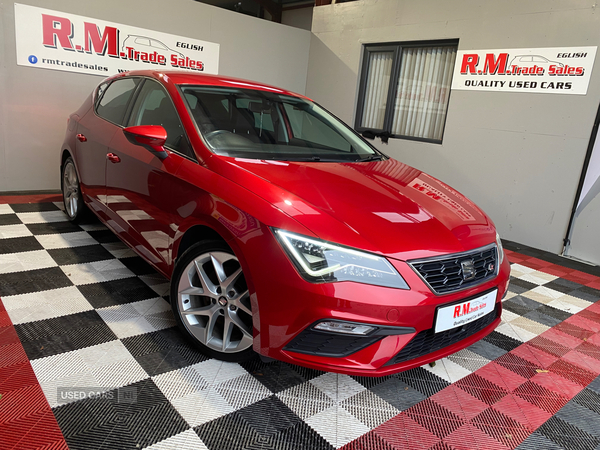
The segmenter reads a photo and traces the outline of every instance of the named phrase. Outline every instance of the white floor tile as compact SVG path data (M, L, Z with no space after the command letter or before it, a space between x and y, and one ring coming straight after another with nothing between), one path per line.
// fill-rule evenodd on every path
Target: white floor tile
M171 402L175 408L188 424L193 427L211 421L234 411L231 405L212 387L208 388L188 395L180 398L175 399Z
M34 270L58 266L46 250L37 250L34 251L15 253L0 255L0 273L10 273Z
M80 285L108 281L136 276L131 271L118 260L108 260L89 263L61 266L62 270L75 285Z
M7 204L0 204L0 214L10 214L14 213L13 209Z
M145 450L208 450L208 448L201 440L193 429L189 429L183 432L145 448Z
M13 324L18 324L52 318L92 310L92 306L75 286L68 287L19 295L7 296L3 297L2 301L10 317Z
M29 230L24 224L15 224L13 225L6 225L0 226L0 239L14 238L30 236L34 235Z
M161 297L155 298L127 304L98 309L98 313L116 335L120 338L124 338L155 331L177 325L172 314L170 304Z
M366 389L365 387L347 375L332 373L327 373L311 380L310 383L312 384L335 402L340 402Z
M307 419L306 422L325 439L336 448L340 448L351 441L370 431L370 429L342 407L336 405L325 410Z
M46 223L64 221L68 221L66 214L62 211L42 211L44 212L39 212L17 213L17 215L21 221L25 224L42 223Z
M45 249L69 248L83 246L94 245L98 242L86 232L81 232L63 233L59 234L41 235L36 236L36 238Z

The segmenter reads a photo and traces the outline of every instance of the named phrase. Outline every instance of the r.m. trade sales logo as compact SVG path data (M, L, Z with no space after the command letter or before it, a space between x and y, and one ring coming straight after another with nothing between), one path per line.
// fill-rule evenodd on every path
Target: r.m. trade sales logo
M120 31L117 27L105 26L103 30L94 22L84 22L80 43L76 43L76 28L70 19L54 15L42 14L43 44L46 48L56 49L60 47L65 51L92 54L131 61L142 62L162 66L169 65L173 67L200 71L204 71L204 63L200 60L187 57L180 52L172 49L157 39L148 36L132 35L127 35L123 41L123 45L119 48ZM195 46L200 52L204 49L200 46Z
M542 76L546 74L551 76L562 77L583 76L585 72L585 67L565 64L558 61L552 61L540 55L518 55L509 60L509 53L499 53L496 57L495 53L487 53L483 62L478 54L464 54L462 59L460 75L519 75ZM572 82L562 81L546 81L540 82L540 88L557 89L571 89ZM505 80L466 80L465 85L498 86L504 86ZM537 86L536 81L518 81L508 80L508 87L528 87L528 85ZM558 54L558 57L587 57L586 53L569 54Z
M536 92L541 93L548 92L570 94L586 94L597 48L593 47L562 47L560 48L545 48L494 50L472 50L458 51L452 83L452 89L527 92Z

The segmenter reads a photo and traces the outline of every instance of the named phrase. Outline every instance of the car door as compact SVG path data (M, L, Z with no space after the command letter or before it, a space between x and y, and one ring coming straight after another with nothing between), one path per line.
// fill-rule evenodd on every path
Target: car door
M122 124L125 117L127 107L132 96L141 80L137 78L116 79L111 83L104 83L98 87L95 103L88 113L79 121L77 131L76 152L76 161L80 179L84 191L91 201L91 207L101 212L105 204L105 173L106 155L108 151L110 141Z
M150 125L161 125L167 130L167 140L165 146L168 151L168 157L162 160L141 146L131 143L122 131L116 132L111 141L106 173L107 201L108 213L113 221L125 231L123 237L143 256L165 273L168 273L169 251L174 233L173 221L176 213L173 209L172 195L185 189L185 183L176 176L177 170L183 161L195 158L175 108L166 90L157 81L146 79L140 89L127 122L127 126Z

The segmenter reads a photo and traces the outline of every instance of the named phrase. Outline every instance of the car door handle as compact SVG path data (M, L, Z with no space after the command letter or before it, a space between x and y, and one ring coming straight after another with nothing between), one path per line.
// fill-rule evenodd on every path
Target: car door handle
M121 160L118 155L117 155L113 153L109 153L106 155L108 160L113 163L119 163Z
M77 139L81 142L86 142L87 140L87 138L82 134L77 134Z

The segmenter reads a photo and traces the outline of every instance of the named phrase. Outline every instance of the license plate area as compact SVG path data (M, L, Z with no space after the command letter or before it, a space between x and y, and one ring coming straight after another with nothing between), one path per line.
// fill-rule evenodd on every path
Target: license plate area
M480 296L455 304L439 308L437 312L435 327L435 333L436 333L459 327L479 319L490 313L494 310L497 296L497 289Z

